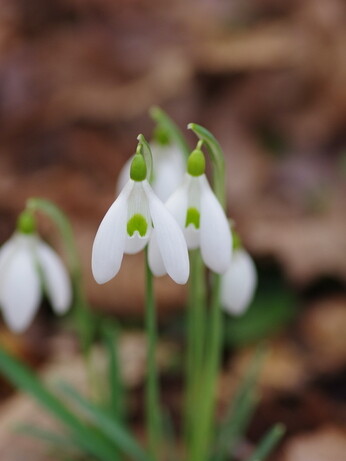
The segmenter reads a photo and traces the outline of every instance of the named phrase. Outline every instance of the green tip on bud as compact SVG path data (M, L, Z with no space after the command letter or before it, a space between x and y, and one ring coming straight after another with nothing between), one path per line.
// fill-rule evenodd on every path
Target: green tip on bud
M154 131L153 135L153 139L159 144L163 146L169 145L170 143L170 138L168 133L166 129L159 125L158 124Z
M204 155L201 150L197 149L195 149L190 155L187 162L187 170L190 175L196 177L200 176L205 173L205 159Z
M19 216L17 222L17 229L20 233L27 234L31 234L35 232L36 230L36 221L33 214L29 211L23 211Z
M144 157L140 154L136 154L133 159L131 165L130 172L130 176L132 180L140 182L146 179L147 173L146 163Z

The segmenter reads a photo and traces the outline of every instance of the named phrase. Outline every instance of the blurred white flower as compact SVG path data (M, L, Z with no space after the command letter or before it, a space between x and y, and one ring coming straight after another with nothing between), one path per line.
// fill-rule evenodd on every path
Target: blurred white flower
M136 155L132 161L130 172L130 178L118 197L109 209L99 227L94 241L92 255L92 269L95 280L101 284L106 282L113 278L119 271L124 253L135 254L144 248L153 232L154 226L157 239L158 251L165 270L176 283L182 284L186 283L189 275L189 261L186 243L182 231L164 205L157 197L146 179L146 172L145 161L141 155Z
M188 161L188 170L182 184L166 202L166 206L183 230L189 250L200 247L203 260L210 269L217 273L225 273L229 266L232 252L232 236L227 218L221 205L212 190L204 173L205 166L204 155L199 151L193 151ZM156 235L154 233L149 245L149 258L154 274L162 276L165 272L158 250Z
M234 315L240 315L244 313L249 306L253 298L257 284L257 273L255 265L250 255L242 248L234 250L230 266L225 274L221 277L221 303L223 308L230 313Z
M154 191L160 200L165 202L168 198L177 188L180 185L186 170L186 163L183 155L177 146L173 144L163 145L152 141L150 144L153 158L153 180L151 185ZM117 184L117 194L118 196L128 181L133 155L125 164L120 172Z
M58 314L64 314L70 306L71 300L71 287L68 274L59 256L35 234L28 234L17 232L0 248L0 304L6 324L13 332L22 332L29 326L39 307L42 296L42 290L41 281L54 311Z

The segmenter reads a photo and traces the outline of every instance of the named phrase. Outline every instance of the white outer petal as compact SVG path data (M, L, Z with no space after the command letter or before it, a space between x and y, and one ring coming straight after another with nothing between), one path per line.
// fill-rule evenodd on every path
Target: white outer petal
M224 309L229 312L235 315L240 315L245 312L251 302L254 295L257 284L257 273L255 265L249 254L244 249L240 249L235 251L229 268L225 274L221 277L221 302Z
M155 230L153 230L151 236L149 243L148 250L148 260L150 268L153 274L158 277L165 275L167 272L162 258L158 244Z
M149 239L149 237L148 236L144 237L140 237L136 231L132 237L131 238L128 234L126 237L125 244L125 253L130 254L135 254L143 250L147 243Z
M161 201L156 196L149 185L147 181L143 181L143 186L148 198L150 211L157 238L158 245L165 268L169 276L178 284L185 284L189 276L189 261L187 248L184 236L173 216L169 212Z
M20 237L18 234L14 234L8 241L4 243L0 249L0 274L2 273L3 269L6 265L12 253L16 250L18 239Z
M153 153L154 180L152 186L153 190L161 201L165 202L181 183L183 179L186 168L183 154L181 152L178 147L174 145L166 146L161 146L156 143L151 143L152 155Z
M72 295L70 279L66 269L60 258L52 248L39 239L36 251L38 261L42 270L43 281L47 292L47 295L50 301L54 311L58 314L62 314L66 312L71 305Z
M130 179L122 192L111 206L104 217L97 231L93 245L92 254L92 269L93 275L97 283L101 284L105 283L114 277L118 272L120 268L125 248L127 213L127 203L129 195L135 182Z
M212 271L222 274L226 272L230 264L232 251L232 237L228 221L221 205L214 194L209 185L204 174L199 178L200 182L201 203L200 222L200 244L202 256L205 263Z
M0 303L2 307L5 322L11 330L18 333L24 331L30 324L38 309L40 301L41 295L40 281L33 255L33 246L36 244L34 236L18 235L15 238L15 246L12 253L5 266L2 267L0 287Z
M119 174L116 187L116 196L120 195L127 183L130 178L130 174L131 164L134 156L131 156L126 162L123 166Z
M190 180L190 176L186 174L184 181L180 186L170 197L166 202L165 205L168 210L173 216L179 225L181 229L184 229L186 220L187 209L188 205L188 192Z

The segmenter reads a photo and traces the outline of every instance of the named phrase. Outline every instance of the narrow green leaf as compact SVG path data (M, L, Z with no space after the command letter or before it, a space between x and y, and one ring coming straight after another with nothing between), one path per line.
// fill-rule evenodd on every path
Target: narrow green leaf
M277 424L267 432L253 454L247 461L264 461L270 454L280 441L283 436L285 432L285 427L281 424Z
M60 434L37 427L30 425L22 425L16 428L16 432L31 437L39 439L50 444L50 445L59 447L68 450L70 449L75 450L76 446L72 439L71 434L65 435Z
M3 350L0 349L0 370L15 386L28 393L37 400L39 404L47 409L50 413L71 430L81 446L91 454L98 457L101 461L114 461L113 450L112 445L103 442L105 441L95 432L87 426L56 397L46 388L42 384L30 370L22 364L13 358Z
M111 440L127 455L131 456L138 461L153 461L151 457L145 453L145 452L133 437L126 431L121 424L113 420L109 415L98 408L86 399L80 395L77 391L63 382L59 387L64 393L64 394L70 398L72 403L76 405L85 412L87 418L106 436Z
M125 419L126 400L125 399L125 390L122 379L118 353L118 340L119 332L116 325L104 322L102 326L102 334L104 343L108 357L108 372L109 394L109 399L108 406L110 415L114 417L116 420L124 423Z
M151 117L168 132L170 137L174 142L181 150L185 155L187 159L190 153L190 149L181 131L175 123L163 110L158 107L152 107L149 112Z
M238 441L247 429L248 424L255 409L258 400L255 392L258 375L263 363L265 351L264 347L260 346L257 350L246 374L232 402L231 402L224 421L219 431L219 436L216 445L216 455L212 456L214 461L223 461L227 459Z

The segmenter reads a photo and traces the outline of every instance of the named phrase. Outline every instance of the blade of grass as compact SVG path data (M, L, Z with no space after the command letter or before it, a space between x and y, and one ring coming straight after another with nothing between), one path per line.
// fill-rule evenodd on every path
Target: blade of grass
M277 445L283 436L285 432L285 427L281 424L277 424L267 432L253 454L247 461L264 461L269 455Z
M44 407L55 417L66 426L71 429L79 444L91 454L103 461L114 461L113 450L113 446L106 442L100 436L87 426L56 397L50 392L28 368L13 358L3 350L0 349L0 370L15 386L28 393L37 400L40 405Z
M257 401L257 397L255 393L256 383L258 375L263 363L265 352L264 346L260 346L257 350L246 374L227 412L225 420L219 431L219 436L216 445L216 454L213 458L214 461L225 461L229 456L238 440L245 431L256 406Z
M34 438L39 439L51 445L59 448L59 449L63 448L67 450L76 450L76 444L74 443L70 434L66 435L63 435L34 426L22 425L16 428L16 433L17 432L26 436Z
M121 374L118 352L118 342L119 332L118 327L114 324L104 323L102 326L102 334L104 343L108 356L108 365L109 401L108 406L110 415L114 417L118 421L125 422L125 410L126 406L125 399L125 390L122 379Z
M82 410L84 411L88 419L105 435L111 440L126 454L139 461L153 461L151 457L147 454L132 436L124 429L122 425L112 419L109 415L98 408L82 396L74 389L70 386L62 382L59 387L64 394L71 399L71 402L76 405Z

